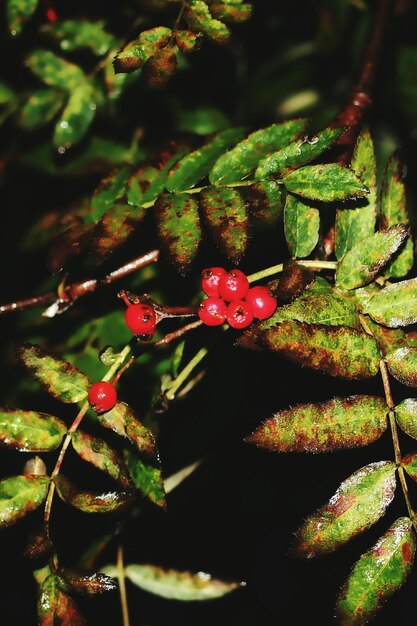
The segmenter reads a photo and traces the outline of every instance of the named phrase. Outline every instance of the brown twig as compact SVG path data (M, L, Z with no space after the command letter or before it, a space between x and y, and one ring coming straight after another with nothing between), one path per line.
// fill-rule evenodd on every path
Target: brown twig
M136 295L129 291L125 290L121 290L117 295L122 299L126 306L133 304L148 304L154 309L156 316L157 323L166 318L173 318L196 317L198 314L198 306L169 306L163 305L157 302L147 294Z
M61 294L57 298L57 293L52 291L41 295L2 305L0 305L0 314L21 311L28 308L50 304L43 315L50 317L63 313L79 299L89 293L93 293L98 289L108 285L126 276L135 271L159 260L159 250L153 250L145 254L130 261L101 279L87 279L83 281L70 284L64 287Z

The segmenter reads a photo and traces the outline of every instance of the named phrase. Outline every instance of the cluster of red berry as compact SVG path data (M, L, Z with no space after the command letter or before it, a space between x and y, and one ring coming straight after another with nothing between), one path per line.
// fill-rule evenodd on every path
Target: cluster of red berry
M226 321L232 328L239 329L245 328L251 324L255 318L261 320L269 318L276 310L277 302L267 287L259 286L250 288L248 279L244 273L236 268L228 272L222 267L213 267L202 270L201 279L202 289L208 297L203 300L199 307L199 316L203 323L209 326L220 326Z

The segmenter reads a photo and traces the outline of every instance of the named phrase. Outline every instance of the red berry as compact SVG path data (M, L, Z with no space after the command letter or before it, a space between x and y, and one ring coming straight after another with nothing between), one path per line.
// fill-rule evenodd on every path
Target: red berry
M220 298L216 297L208 297L201 302L199 307L198 314L203 323L209 326L220 326L225 322L226 318L226 305L224 301Z
M133 304L128 306L125 313L125 319L127 327L136 335L154 335L156 324L156 316L153 307L147 304Z
M102 413L108 411L113 408L117 401L117 391L113 384L104 381L100 381L92 385L88 393L88 400L91 407L96 413Z
M212 267L204 269L201 273L201 285L204 292L207 296L219 297L219 283L221 278L226 274L226 269L219 267Z
M254 316L251 308L248 303L242 300L235 300L228 305L226 315L227 321L231 327L237 329L241 329L245 328L251 324L254 320Z
M277 306L277 299L271 295L270 291L267 287L257 286L249 289L245 299L251 308L255 318L260 319L266 319L273 315Z
M245 274L241 271L237 269L233 269L228 273L221 277L219 284L219 293L220 297L229 302L243 299L248 291L249 287L249 283Z

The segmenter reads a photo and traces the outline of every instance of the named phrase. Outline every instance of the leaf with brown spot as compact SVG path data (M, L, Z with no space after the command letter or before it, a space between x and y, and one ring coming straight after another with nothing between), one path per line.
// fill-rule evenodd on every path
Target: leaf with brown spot
M315 274L307 268L300 265L294 261L289 261L284 263L284 267L275 294L280 305L289 303L299 296L308 286L312 284L315 279Z
M219 44L224 44L228 42L230 36L230 32L227 26L219 20L214 18L211 13L208 4L202 0L189 0L187 1L183 15L185 20L193 31L201 31L212 41Z
M363 332L342 326L337 327L288 321L266 330L262 337L263 344L269 349L283 355L299 364L328 374L332 376L354 380L366 379L375 376L379 370L380 353L374 338Z
M250 443L254 443L259 447L278 452L302 452L321 453L341 449L365 446L377 440L386 431L388 408L384 399L374 396L360 395L343 398L335 398L329 401L311 404L302 404L287 410L280 411L266 421L251 435L244 440Z
M158 231L159 236L170 258L181 273L185 273L194 259L198 252L201 239L201 231L197 200L193 196L185 194L164 194L157 200L155 208Z
M16 351L17 355L33 376L54 398L65 403L76 403L84 400L87 396L92 383L90 379L83 373L66 360L57 358L43 349L36 345L29 344L25 344L18 347Z
M395 417L398 424L403 431L412 438L417 439L417 399L413 398L408 398L401 401L395 408Z
M79 611L78 607L71 597L64 593L59 589L57 577L52 574L45 578L40 587L38 602L38 610L39 626L86 626L85 620Z
M273 226L279 221L282 216L284 205L284 193L281 186L274 181L261 181L250 186L241 188L241 192L245 199L248 206L248 212L253 219L262 224L269 226Z
M246 204L242 196L237 190L230 188L223 188L221 189L210 187L203 190L200 194L200 204L203 214L217 244L226 255L236 264L240 261L246 251L249 239L249 219Z
M339 200L347 200L366 196L369 191L362 181L358 178L354 172L348 168L339 165L335 163L330 164L310 165L304 166L285 174L282 180L284 185L289 192L313 201L332 202Z
M65 593L75 593L87 596L95 596L102 593L115 590L117 586L114 579L101 572L87 573L80 572L69 568L61 568L56 576L58 588Z
M372 548L363 554L353 568L349 577L343 586L339 595L336 606L336 615L338 622L341 626L362 626L370 621L383 605L404 583L412 568L416 547L416 539L411 520L405 516L396 520L387 531Z
M68 504L86 513L107 513L116 511L126 508L133 500L133 496L131 492L123 491L113 491L101 494L81 491L61 474L54 477L54 481L57 491L61 499Z
M102 414L98 414L97 418L101 425L112 430L121 436L128 438L131 443L135 446L138 451L146 454L155 459L158 457L158 453L156 443L152 432L141 423L130 406L122 402L117 402L114 408L107 412Z
M141 32L137 39L129 42L118 52L113 61L113 64L115 73L132 72L142 68L144 64L162 48L167 44L172 33L172 29L160 26L147 30Z
M124 487L128 489L130 482L123 458L118 455L114 449L103 440L78 429L73 435L71 440L73 448L83 460L93 465L100 470L105 472Z
M97 224L93 232L92 250L98 263L104 262L108 257L112 253L125 243L129 237L133 234L138 226L143 220L146 214L146 209L139 207L132 207L122 201L117 201L110 210L105 213Z
M417 348L410 347L404 346L406 347L401 347L386 355L385 359L389 370L392 375L403 384L410 387L417 387Z
M0 526L7 526L14 523L21 518L26 516L30 512L38 508L45 500L48 492L49 484L49 478L44 476L23 475L6 478L0 481Z
M54 450L58 448L67 430L65 423L58 418L49 414L31 411L26 411L19 409L0 408L0 444L24 452L45 452Z
M298 556L309 558L334 551L348 541L365 531L380 519L393 499L396 485L395 463L388 461L382 461L370 464L358 470L343 482L327 504L320 508L303 523L296 533L296 543L294 551Z
M363 311L371 317L374 321L394 329L395 328L409 325L417 322L417 278L406 280L391 284L376 292L367 302L363 307Z
M97 223L108 210L112 208L117 201L122 199L126 192L126 187L131 171L129 167L122 167L115 170L103 179L95 190L91 200L91 215L93 220Z
M187 54L197 50L201 47L203 38L203 33L194 33L193 31L180 29L175 31L175 40L177 45L179 49L182 53Z
M174 49L172 45L167 45L160 48L145 64L143 68L143 76L150 88L159 89L166 85L169 80L174 74L177 68L177 57Z

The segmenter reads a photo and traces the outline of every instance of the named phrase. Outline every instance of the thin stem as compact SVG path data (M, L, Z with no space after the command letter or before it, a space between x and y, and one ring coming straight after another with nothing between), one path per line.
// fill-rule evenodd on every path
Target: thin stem
M123 626L130 626L130 625L127 596L125 581L125 575L123 553L123 548L120 543L118 547L117 558L117 566L119 586L120 597L122 609L123 621Z
M272 276L276 274L282 273L284 268L284 264L282 263L259 271L253 274L247 276L250 283ZM323 269L335 270L337 267L337 262L330 261L310 260L297 260L298 264L308 268L320 270Z
M169 387L165 394L168 400L173 400L177 391L180 387L187 379L196 366L201 362L208 352L207 348L201 348L197 353L172 382Z
M202 325L202 320L197 320L186 325L170 333L169 333L159 340L153 344L156 346L165 345L170 343L176 339L180 337L191 330L195 329Z

